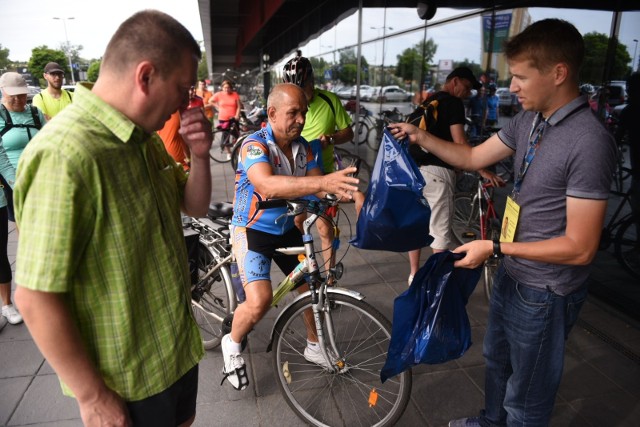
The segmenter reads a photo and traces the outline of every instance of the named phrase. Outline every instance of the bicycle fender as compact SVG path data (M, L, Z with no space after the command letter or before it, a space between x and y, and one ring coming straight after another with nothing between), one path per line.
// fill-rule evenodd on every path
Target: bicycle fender
M272 328L270 335L268 346L266 351L270 352L272 346L276 328L280 321L282 317L290 311L296 302L310 295L310 290L299 295L290 303L287 306L278 316L274 322ZM358 292L353 290L340 287L327 287L327 294L341 294L358 300L362 300L366 297L364 295Z

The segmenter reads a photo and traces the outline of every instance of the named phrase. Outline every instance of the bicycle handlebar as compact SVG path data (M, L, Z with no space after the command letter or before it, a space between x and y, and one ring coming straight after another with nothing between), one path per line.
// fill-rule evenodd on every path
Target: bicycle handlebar
M270 200L259 201L255 203L256 210L258 210L269 209L283 207L288 207L287 200L283 199L272 199Z

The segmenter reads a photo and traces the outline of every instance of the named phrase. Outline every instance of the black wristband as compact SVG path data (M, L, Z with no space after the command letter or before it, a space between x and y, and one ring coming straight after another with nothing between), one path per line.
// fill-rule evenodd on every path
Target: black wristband
M504 255L501 251L500 241L498 239L494 239L493 242L493 252L492 257L497 259L505 257L504 256Z

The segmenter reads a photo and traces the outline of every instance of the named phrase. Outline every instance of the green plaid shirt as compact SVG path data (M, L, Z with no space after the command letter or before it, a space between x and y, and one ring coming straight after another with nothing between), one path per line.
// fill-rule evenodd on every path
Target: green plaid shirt
M15 282L24 288L63 294L90 354L108 385L128 401L139 400L161 392L176 381L199 361L204 354L198 329L191 312L187 257L179 209L187 177L184 172L166 152L159 137L145 133L122 114L105 103L86 88L78 87L73 103L48 123L30 143L20 158L15 189L16 221L20 230ZM65 394L71 393L63 384Z

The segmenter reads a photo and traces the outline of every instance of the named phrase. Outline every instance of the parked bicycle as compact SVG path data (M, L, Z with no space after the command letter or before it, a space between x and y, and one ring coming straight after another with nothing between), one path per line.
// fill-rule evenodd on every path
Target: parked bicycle
M475 178L476 184L474 191L469 193L465 192L457 193L454 200L454 215L452 223L452 230L458 241L463 244L476 239L487 240L494 240L500 237L501 222L494 205L493 198L493 188L491 182L486 182L476 173L463 172L465 175ZM500 264L500 259L490 258L484 263L483 270L484 285L486 300L490 299L494 275Z
M622 267L634 277L640 278L640 230L638 229L639 219L633 215L631 201L631 188L625 192L621 192L613 190L610 191L611 195L619 200L618 204L613 213L603 228L600 239L599 250L607 250L613 243L615 257Z
M204 348L210 350L218 346L223 335L221 330L224 319L235 310L237 303L232 283L231 270L232 255L229 237L229 225L232 214L232 205L228 203L217 203L210 206L207 218L198 218L184 217L185 236L189 248L189 236L197 236L197 243L194 251L190 251L189 261L192 281L191 294L194 316L201 332Z
M219 163L226 163L231 161L233 151L241 135L240 131L239 124L236 120L230 120L218 125L213 129L213 141L209 156L215 161Z
M362 106L357 123L352 123L352 127L354 132L354 143L362 144L365 143L373 150L378 150L383 133L385 127L392 123L404 121L404 115L395 107L391 110L384 110L379 113L377 118L373 118L373 112ZM371 129L375 129L375 138L370 138Z

